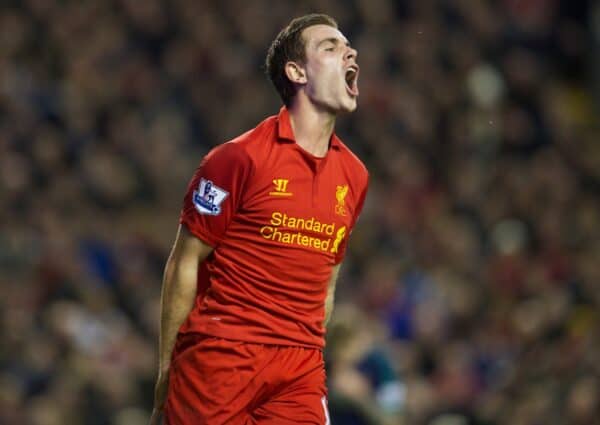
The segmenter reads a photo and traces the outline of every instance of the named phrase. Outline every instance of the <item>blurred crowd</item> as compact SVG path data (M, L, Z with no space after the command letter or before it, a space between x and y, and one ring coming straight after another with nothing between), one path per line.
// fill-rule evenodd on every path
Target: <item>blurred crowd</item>
M146 424L150 412L156 368L161 275L178 223L179 210L186 185L200 159L213 146L230 139L278 111L281 103L263 73L264 56L271 40L292 17L315 11L332 14L359 53L361 95L357 112L338 121L338 134L366 162L371 174L370 193L343 267L326 351L332 423L340 425L385 424L438 425L594 425L600 416L600 98L594 89L600 87L600 5L591 1L529 0L356 0L272 1L130 0L4 0L0 8L0 424Z

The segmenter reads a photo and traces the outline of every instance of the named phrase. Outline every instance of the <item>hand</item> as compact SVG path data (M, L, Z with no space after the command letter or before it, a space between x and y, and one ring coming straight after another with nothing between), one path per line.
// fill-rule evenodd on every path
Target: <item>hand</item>
M161 422L162 416L162 410L157 410L159 409L154 408L152 412L149 425L161 425L162 421Z
M155 386L154 397L154 405L152 413L150 420L150 425L161 425L161 419L165 404L167 395L169 374L167 370L166 372L160 372Z

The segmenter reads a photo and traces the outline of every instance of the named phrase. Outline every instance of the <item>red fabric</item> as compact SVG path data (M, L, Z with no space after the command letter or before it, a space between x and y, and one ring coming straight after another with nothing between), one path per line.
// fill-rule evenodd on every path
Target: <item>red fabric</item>
M165 413L166 425L226 424L231 425L304 424L327 425L325 374L322 350L299 347L289 347L253 344L190 334L178 340L169 378L169 387Z
M180 330L183 334L192 332L254 343L292 345L321 348L324 344L324 302L332 267L343 260L349 235L362 208L368 184L368 175L364 166L336 136L332 137L329 150L325 158L316 158L295 144L287 110L283 107L279 115L268 118L252 130L229 142L215 148L203 159L189 186L180 220L194 235L214 247L214 251L202 265L198 280L199 295L194 308ZM214 190L212 202L206 193Z

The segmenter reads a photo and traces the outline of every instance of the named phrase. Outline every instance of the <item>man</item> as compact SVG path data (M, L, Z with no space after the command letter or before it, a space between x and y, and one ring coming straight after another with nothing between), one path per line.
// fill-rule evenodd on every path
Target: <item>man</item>
M328 424L324 363L322 354L326 322L331 314L336 280L349 236L361 210L367 190L368 174L364 166L333 133L337 113L352 112L357 107L357 55L330 16L313 14L295 19L275 38L266 58L267 71L285 105L277 116L269 117L252 130L212 150L202 161L187 190L176 239L165 270L159 347L160 361L152 423L157 423L163 407L167 424Z

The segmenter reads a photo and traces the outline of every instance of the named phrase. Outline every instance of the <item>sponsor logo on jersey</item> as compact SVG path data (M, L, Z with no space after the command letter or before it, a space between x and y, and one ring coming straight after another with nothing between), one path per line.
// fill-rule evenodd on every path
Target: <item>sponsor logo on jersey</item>
M335 207L335 214L342 216L346 216L347 214L345 203L345 198L348 192L348 184L341 186L338 185L336 189L336 197L337 203Z
M287 191L287 187L289 180L290 179L286 179L278 178L277 179L273 179L274 189L273 191L269 192L269 195L274 196L292 196L293 194Z
M333 244L331 251L333 253L338 253L339 246L343 239L346 233L346 226L341 226L343 227L339 228L336 234L336 238L333 243Z
M198 189L194 191L192 201L197 211L201 214L218 215L221 211L220 205L228 195L228 192L218 186L214 185L212 181L201 178Z
M272 213L269 225L263 226L260 230L261 236L266 239L286 244L303 246L322 251L337 254L341 243L346 235L346 227L344 226L337 228L335 223L327 223L321 222L314 217L305 218L289 216L285 213L278 211Z

